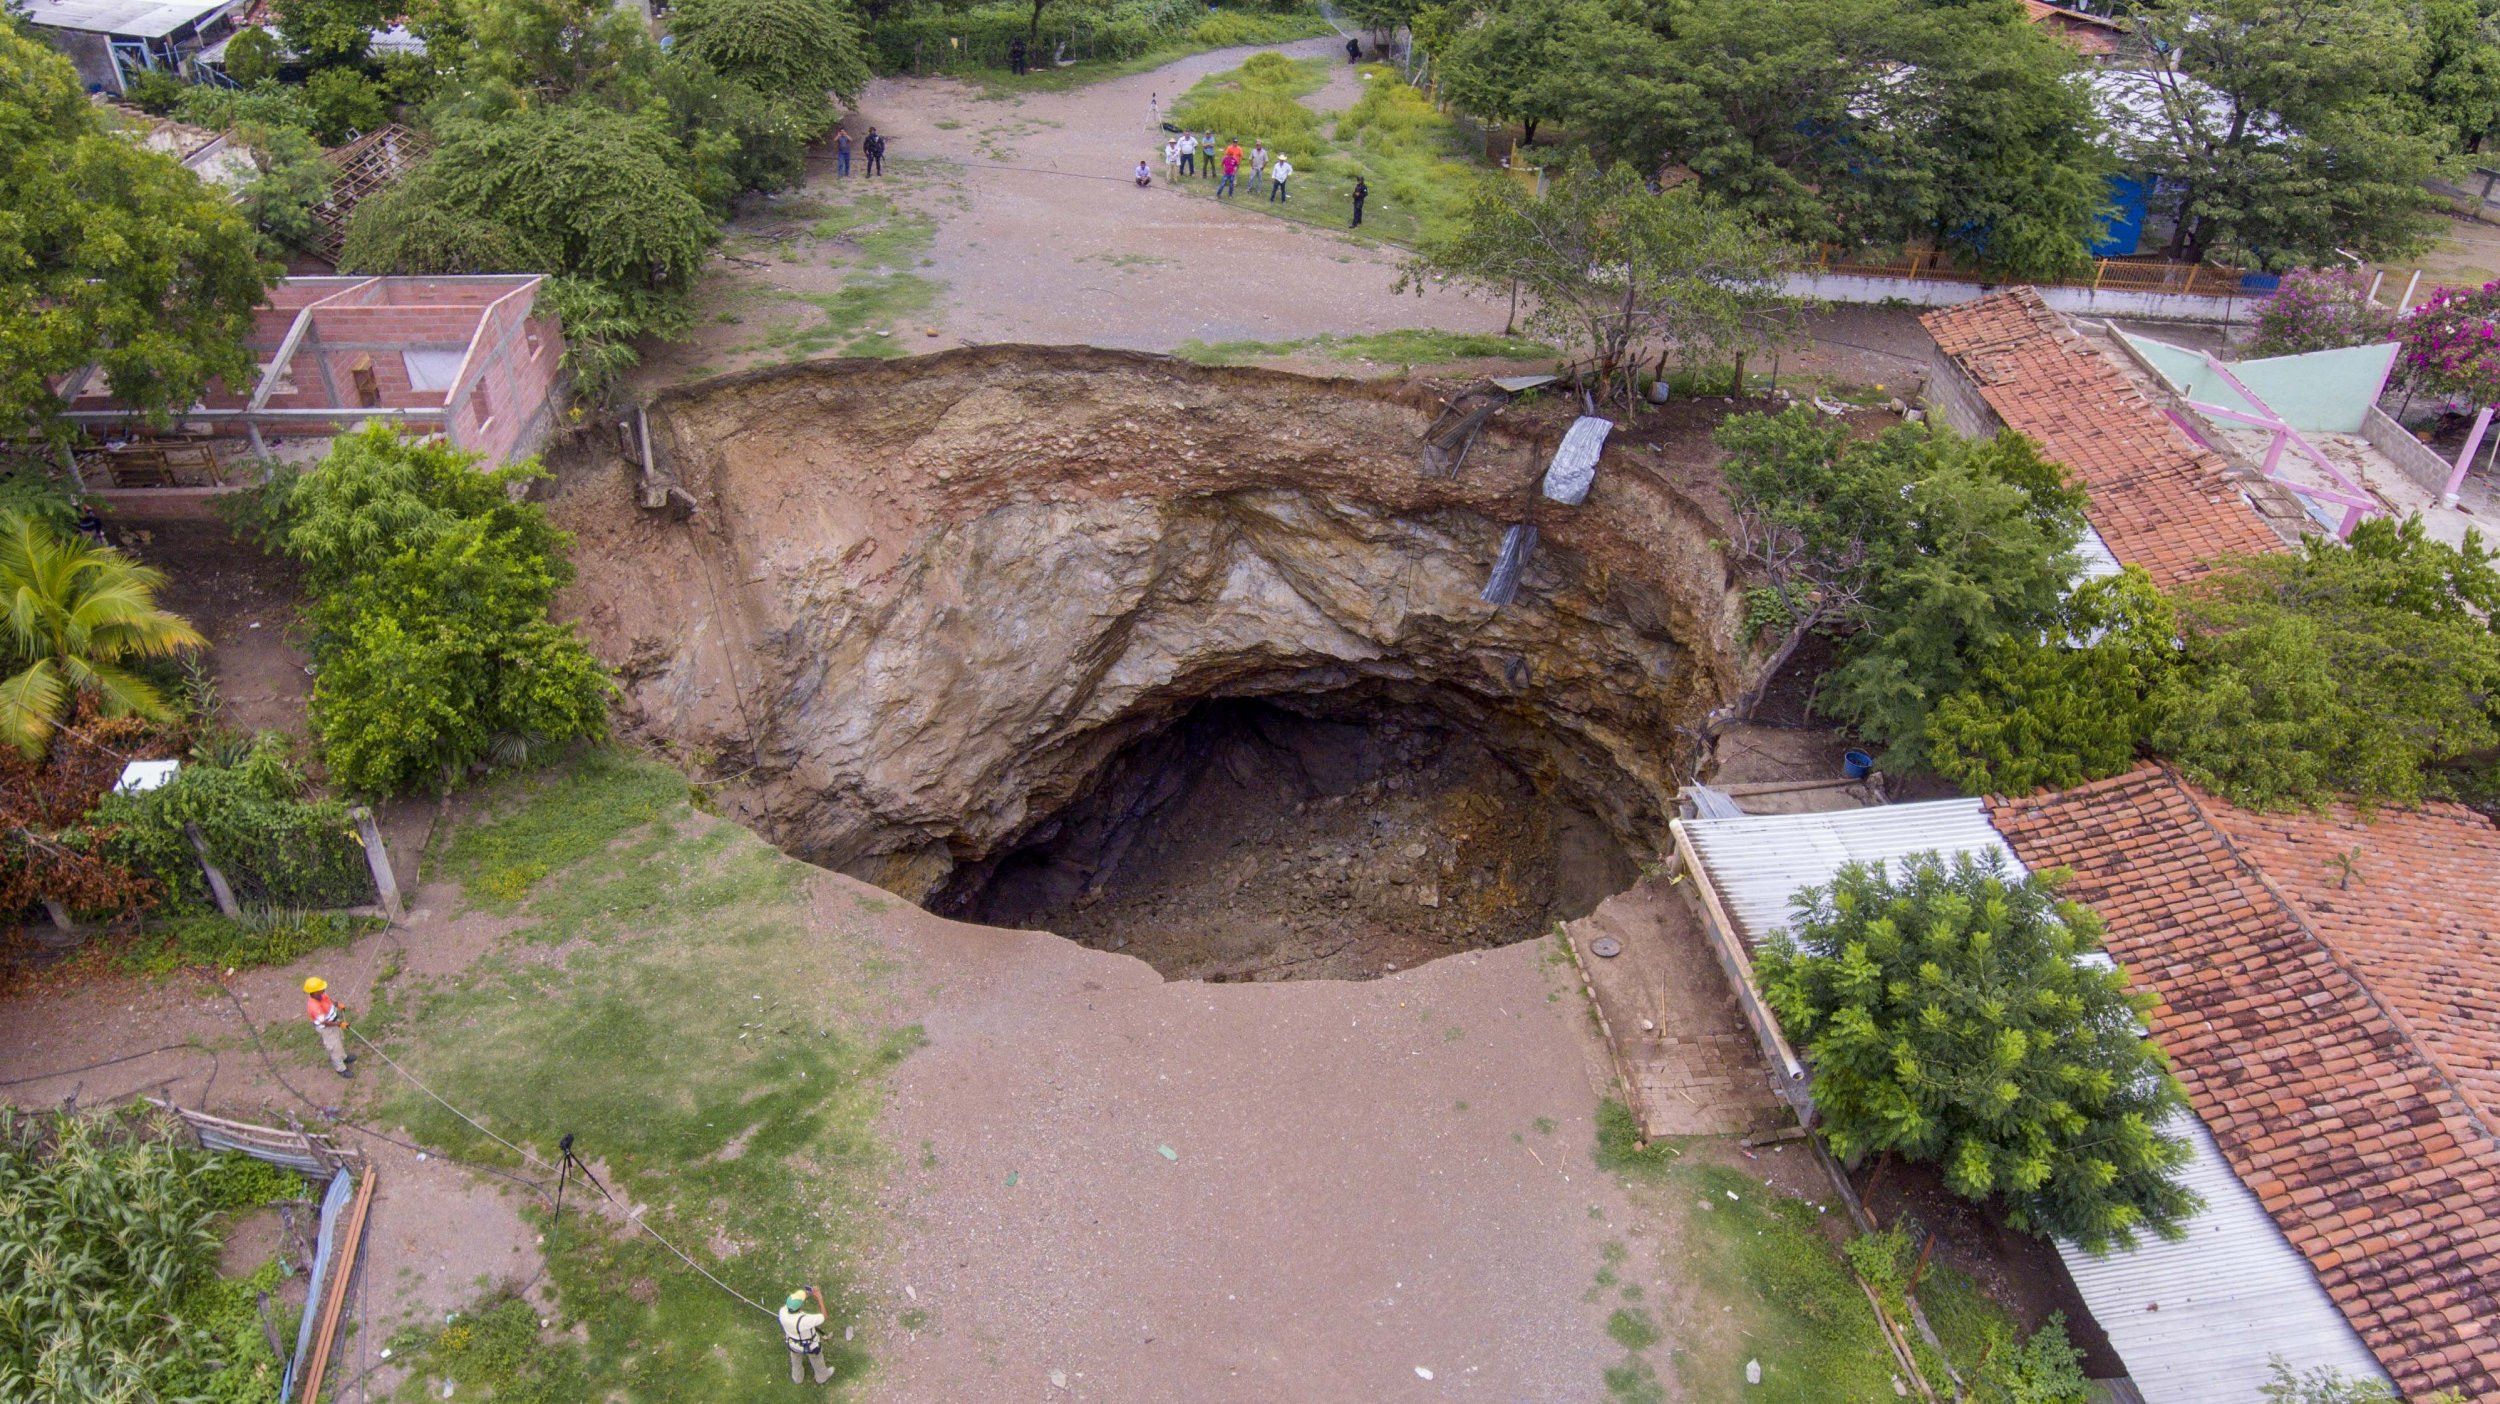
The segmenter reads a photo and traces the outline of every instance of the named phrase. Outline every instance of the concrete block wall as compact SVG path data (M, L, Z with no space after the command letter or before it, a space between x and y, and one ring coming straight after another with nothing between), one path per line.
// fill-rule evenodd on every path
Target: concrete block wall
M453 391L452 442L484 455L489 463L501 464L534 452L549 428L563 345L552 318L535 314L534 293L512 297L495 305L481 322L464 379Z
M1980 395L1978 385L1957 362L1930 344L1923 398L1931 414L1958 432L1968 437L1992 437L2006 425Z
M2453 464L2422 443L2395 420L2373 405L2365 413L2361 436L2404 473L2407 478L2435 496L2442 493L2453 470Z

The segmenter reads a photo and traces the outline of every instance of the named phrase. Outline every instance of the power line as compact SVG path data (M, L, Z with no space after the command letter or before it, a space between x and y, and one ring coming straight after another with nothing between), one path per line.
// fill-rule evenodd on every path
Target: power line
M0 1087L11 1087L91 1071L172 1051L184 1050L193 1047L188 1043L175 1043L140 1052L123 1055L80 1066L40 1074L28 1075L0 1081Z

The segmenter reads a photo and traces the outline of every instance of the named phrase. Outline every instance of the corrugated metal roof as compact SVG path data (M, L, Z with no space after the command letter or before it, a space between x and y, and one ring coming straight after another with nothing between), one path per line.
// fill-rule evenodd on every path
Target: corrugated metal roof
M2378 1363L2261 1204L2233 1173L2201 1120L2185 1112L2164 1129L2189 1140L2194 1153L2182 1179L2205 1203L2177 1244L2155 1240L2096 1260L2063 1241L2057 1249L2087 1306L2110 1339L2147 1404L2205 1404L2219 1400L2255 1400L2271 1377L2269 1359L2278 1353L2302 1372L2327 1365L2357 1380L2384 1379Z
M25 0L25 16L31 24L53 28L140 38L157 38L220 13L238 0Z
M1830 882L1845 863L1896 860L1924 852L1998 852L2014 874L2024 871L2012 851L1989 824L1981 800L1957 799L1818 813L1684 821L1684 827L1743 938L1752 945L1788 923L1793 895L1806 888Z
M2121 574L2121 565L2097 530L2087 525L2076 547L2079 564L2071 585L2079 585L2094 580Z
M2380 1367L2270 1216L2233 1173L2202 1122L2184 1113L2170 1129L2187 1137L2194 1155L2182 1178L2205 1202L2177 1244L2155 1241L2095 1259L2064 1243L2056 1245L2080 1293L2149 1404L2196 1404L2258 1398L2278 1354L2300 1371L2328 1365L2361 1380L2383 1378ZM2000 854L2013 875L2027 871L1976 800L1948 800L1837 812L1678 821L1721 901L1749 944L1788 924L1795 893L1828 882L1849 862L1894 861L1922 852Z

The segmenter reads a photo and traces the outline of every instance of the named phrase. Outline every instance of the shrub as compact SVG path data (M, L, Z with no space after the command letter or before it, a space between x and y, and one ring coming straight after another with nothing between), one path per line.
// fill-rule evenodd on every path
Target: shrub
M359 134L377 129L388 121L388 102L381 87L356 69L339 67L317 71L305 82L304 91L314 113L316 131L324 145L341 145Z
M2146 1232L2173 1238L2197 1201L2177 1180L2189 1147L2160 1128L2186 1104L2119 971L2078 960L2099 949L2100 921L2088 908L2056 899L2054 874L2009 877L2000 860L1959 856L1949 865L1930 852L1891 865L1848 864L1828 884L1799 894L1792 924L1765 944L1759 966L1764 993L1785 1032L1812 1066L1821 1134L1849 1162L1880 1151L1938 1165L1954 1194L2000 1203L2014 1228L2073 1241L2091 1253L2132 1245Z
M2286 273L2276 292L2259 305L2255 322L2256 334L2247 350L2250 357L2282 356L2388 340L2397 324L2394 312L2369 300L2369 282L2356 271L2316 269Z
M123 96L127 101L152 115L163 116L171 114L181 102L190 85L175 76L153 69L146 69L129 76L125 83Z
M352 790L380 795L448 786L472 765L523 761L536 746L601 734L611 683L573 631L546 618L554 594L570 581L569 537L552 527L537 504L512 500L508 490L541 473L534 461L487 473L476 468L477 457L440 444L410 441L379 425L337 439L321 467L300 479L278 478L264 489L260 512L278 522L271 532L288 554L305 563L319 597L313 612L318 670L311 709L333 779Z
M211 855L243 901L283 907L322 908L365 904L375 900L370 873L343 802L308 798L306 778L286 759L282 737L265 733L240 765L224 767L192 763L167 784L139 794L106 794L94 810L102 855L157 883L163 907L179 912L205 912L211 909L211 897L186 828L196 825Z
M2426 389L2481 405L2500 401L2500 280L2472 289L2440 289L2405 318L2398 329L2399 364Z
M1319 117L1284 90L1242 77L1240 70L1233 75L1220 75L1204 82L1172 106L1172 120L1192 130L1213 130L1221 138L1237 138L1245 142L1263 140L1273 149L1295 154L1314 151L1319 137Z

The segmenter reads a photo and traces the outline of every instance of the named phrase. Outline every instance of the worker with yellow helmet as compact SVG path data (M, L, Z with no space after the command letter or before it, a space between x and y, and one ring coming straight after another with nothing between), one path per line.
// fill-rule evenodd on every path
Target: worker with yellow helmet
M316 975L306 979L301 986L307 997L307 1015L318 1035L335 1072L343 1078L352 1077L351 1064L356 1056L346 1051L345 1040L346 1017L344 1009L328 994L326 981Z

